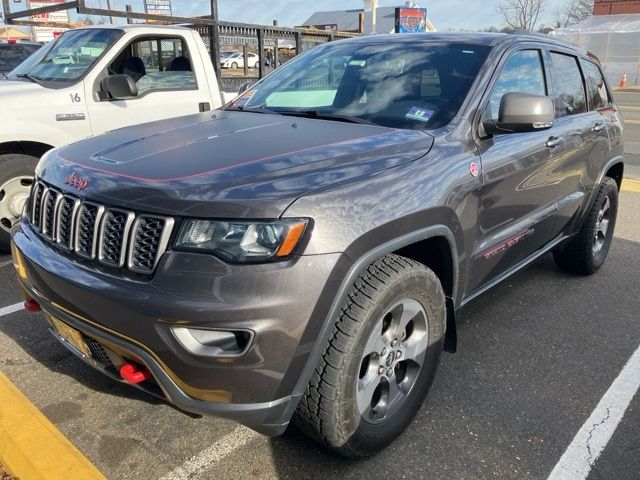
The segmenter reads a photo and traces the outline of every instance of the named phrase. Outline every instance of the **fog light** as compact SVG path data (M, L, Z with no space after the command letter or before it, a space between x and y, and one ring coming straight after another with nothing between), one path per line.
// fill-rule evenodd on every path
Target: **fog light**
M200 356L211 357L235 357L243 355L247 351L253 340L253 332L249 330L218 330L200 329L181 327L173 327L172 332L181 345L192 354Z

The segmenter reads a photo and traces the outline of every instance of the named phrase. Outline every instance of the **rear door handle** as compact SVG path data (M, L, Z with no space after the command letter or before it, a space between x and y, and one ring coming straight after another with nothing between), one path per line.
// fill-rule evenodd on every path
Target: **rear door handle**
M561 144L561 138L557 137L550 137L546 143L546 146L549 148L555 148Z
M604 123L600 122L599 122L597 123L596 123L592 130L595 132L598 132L604 130L606 127Z

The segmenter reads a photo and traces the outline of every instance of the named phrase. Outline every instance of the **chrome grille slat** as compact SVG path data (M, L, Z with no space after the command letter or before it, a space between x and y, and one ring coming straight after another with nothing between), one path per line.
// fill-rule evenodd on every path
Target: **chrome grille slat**
M129 247L128 258L128 268L133 271L140 273L149 273L153 272L161 255L166 249L171 232L173 228L174 221L172 218L153 215L141 215L136 218L133 227L133 232Z
M80 205L80 200L70 196L66 195L61 198L58 216L58 220L56 234L56 240L59 245L68 250L72 250L76 215Z
M34 226L39 232L41 228L41 214L42 200L46 187L41 183L36 183L33 190L32 195L33 196L31 208L31 219Z
M31 222L35 230L41 233L45 239L89 261L96 261L103 265L113 268L127 268L135 273L152 274L165 251L175 223L174 218L142 213L137 215L131 211L108 207L91 201L83 201L75 196L64 194L39 180L33 187L30 209Z
M84 258L92 260L96 257L97 242L100 225L100 221L104 211L104 206L90 202L82 202L79 208L77 219L77 224L74 234L74 249L77 254Z
M116 209L108 209L104 215L101 224L98 255L99 261L106 265L114 267L123 267L126 256L126 243L128 239L129 231L134 220L135 216L132 212Z
M55 241L56 225L58 214L58 208L62 197L61 193L53 189L48 188L43 196L41 210L41 232L48 240Z

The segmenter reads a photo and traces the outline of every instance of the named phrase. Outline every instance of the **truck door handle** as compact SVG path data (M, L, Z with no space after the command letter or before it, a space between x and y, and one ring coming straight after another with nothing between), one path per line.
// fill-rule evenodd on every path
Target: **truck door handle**
M550 137L546 143L546 146L549 148L555 148L561 144L561 138L555 137Z
M592 130L595 132L598 132L603 130L606 128L605 124L601 122L597 122L593 128Z

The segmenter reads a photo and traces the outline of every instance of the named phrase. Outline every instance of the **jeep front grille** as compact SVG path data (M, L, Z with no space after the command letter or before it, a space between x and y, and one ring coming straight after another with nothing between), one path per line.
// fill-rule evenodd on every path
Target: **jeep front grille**
M32 226L46 239L87 260L96 261L108 267L119 268L125 267L137 273L152 274L165 251L174 225L173 218L135 212L105 206L94 202L84 201L49 187L42 182L37 182L32 192L30 213Z

